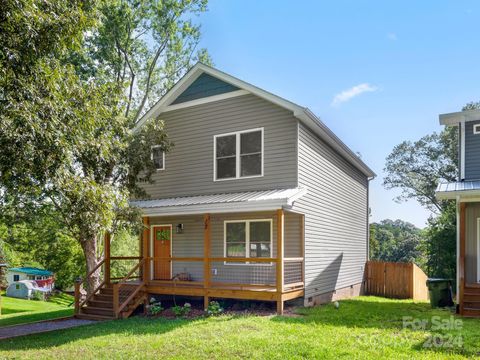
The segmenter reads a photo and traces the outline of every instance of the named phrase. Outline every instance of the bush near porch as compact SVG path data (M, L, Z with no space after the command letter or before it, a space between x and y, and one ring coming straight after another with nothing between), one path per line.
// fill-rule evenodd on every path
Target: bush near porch
M372 297L360 297L352 300L341 301L338 311L333 304L314 308L298 309L298 316L223 316L189 320L172 320L135 317L129 319L104 322L72 329L8 340L0 342L0 358L72 358L92 359L103 358L198 358L213 359L236 358L275 358L279 359L304 358L358 358L373 359L384 358L407 359L471 358L480 355L480 319L462 319L463 328L458 330L402 329L402 316L409 316L416 319L431 321L433 315L448 321L452 313L444 310L431 310L428 303L415 303L409 300L394 300ZM432 336L444 336L463 337L463 346L450 348L434 347L425 349L424 344Z

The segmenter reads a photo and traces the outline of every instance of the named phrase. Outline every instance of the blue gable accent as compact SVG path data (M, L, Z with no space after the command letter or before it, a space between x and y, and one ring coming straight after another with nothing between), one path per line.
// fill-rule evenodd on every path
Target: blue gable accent
M171 104L177 104L197 99L221 94L238 90L240 89L236 87L210 75L203 72L189 87L174 100Z

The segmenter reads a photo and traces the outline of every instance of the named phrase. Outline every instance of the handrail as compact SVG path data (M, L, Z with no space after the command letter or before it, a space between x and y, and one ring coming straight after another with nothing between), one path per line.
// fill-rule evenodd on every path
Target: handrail
M139 260L143 258L139 256L138 256L112 256L111 255L110 260Z
M303 262L304 260L304 258L302 257L291 257L289 258L284 258L284 262Z
M125 276L118 282L120 285L130 277L140 266L144 263L145 259L143 259L137 263L129 272L126 276Z
M75 283L74 299L75 307L75 314L78 314L80 309L105 283L105 280L96 288L88 295L84 301L80 302L80 288L83 283L96 271L105 263L105 258L104 258L82 279L83 278L78 278Z
M94 291L89 294L79 305L81 307L85 304L95 295L97 291L103 287L104 284L105 286L105 281L102 281L94 290Z
M126 282L136 270L138 270L145 262L147 258L142 258L119 282L113 284L113 309L116 317L118 317L120 313L125 307L138 293L144 286L146 282L141 281L133 292L120 304L120 288L124 285L129 285ZM139 278L136 275L135 278Z

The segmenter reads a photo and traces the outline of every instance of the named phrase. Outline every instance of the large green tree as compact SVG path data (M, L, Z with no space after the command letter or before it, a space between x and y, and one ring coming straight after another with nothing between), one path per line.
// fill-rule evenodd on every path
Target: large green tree
M155 119L137 131L133 131L136 122L155 97L162 94L196 61L208 58L205 51L196 49L199 39L199 29L189 18L205 10L205 0L151 1L104 1L97 3L77 1L4 0L0 22L0 74L2 106L0 110L0 191L2 208L34 212L46 204L54 206L60 222L69 235L78 241L84 253L87 272L94 268L102 255L99 239L104 231L114 232L123 227L138 224L138 214L128 207L129 196L146 196L137 182L141 174L143 181L150 181L155 168L150 158L151 145L159 145L166 152L170 147L161 119ZM88 284L89 291L96 286L100 273L98 269Z
M425 249L427 256L427 270L430 276L455 278L456 266L455 242L456 222L456 206L455 201L442 201L436 198L435 191L439 181L454 182L458 177L458 127L446 127L443 131L425 136L416 142L405 141L395 147L386 160L384 186L388 189L401 189L401 195L396 199L400 201L414 199L427 209L432 211L433 215L428 219L428 225L424 233L425 239ZM473 102L465 105L462 110L480 109L480 103Z
M393 262L413 262L420 266L425 264L424 248L421 234L421 230L412 224L401 220L394 220L387 219L376 223L372 223L370 231L371 235L370 243L375 245L371 249L370 255L372 260L377 260Z

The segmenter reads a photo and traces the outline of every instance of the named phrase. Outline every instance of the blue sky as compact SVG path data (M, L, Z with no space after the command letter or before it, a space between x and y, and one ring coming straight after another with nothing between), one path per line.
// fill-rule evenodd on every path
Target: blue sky
M203 36L201 45L208 49L217 68L311 109L353 150L360 153L363 160L379 175L371 184L372 221L376 221L386 218L407 220L422 228L429 214L414 201L399 204L393 201L398 192L385 190L382 185L385 158L396 144L404 140L415 140L428 133L441 130L438 120L438 113L458 111L467 102L480 99L480 54L478 22L480 13L480 1L296 1L210 0L208 13L200 15Z

